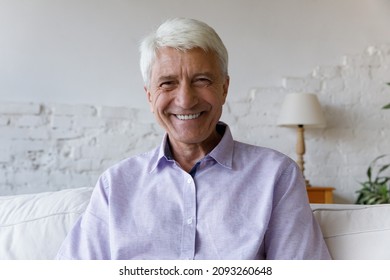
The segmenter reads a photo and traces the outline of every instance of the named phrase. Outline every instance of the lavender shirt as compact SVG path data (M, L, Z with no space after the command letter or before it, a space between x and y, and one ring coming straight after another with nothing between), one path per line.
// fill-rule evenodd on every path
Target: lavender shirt
M276 151L234 141L228 127L220 122L219 127L226 128L222 140L198 165L194 177L180 168L177 163L166 155L167 137L166 135L161 146L150 152L124 160L103 173L96 185L89 206L70 232L57 255L57 259L313 259L330 259L329 254L319 227L314 218L309 204L303 178L299 169L293 160Z

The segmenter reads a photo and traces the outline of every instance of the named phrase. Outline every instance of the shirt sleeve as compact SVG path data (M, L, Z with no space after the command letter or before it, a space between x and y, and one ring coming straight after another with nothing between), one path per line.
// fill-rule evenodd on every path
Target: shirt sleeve
M275 185L273 203L273 209L264 241L264 247L266 259L330 259L330 255L324 240L319 226L313 215L309 202L305 185L305 181L299 168L293 161L280 176Z
M55 259L65 259L76 260L83 259L87 260L110 259L110 255L108 213L108 196L103 175L97 183L91 197L90 202L85 212L78 220L68 234L63 243Z

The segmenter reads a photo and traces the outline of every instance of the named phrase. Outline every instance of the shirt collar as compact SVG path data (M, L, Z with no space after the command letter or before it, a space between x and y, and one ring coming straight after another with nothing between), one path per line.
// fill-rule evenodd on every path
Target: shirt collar
M232 135L228 125L222 122L217 123L217 129L218 131L222 131L223 135L223 136L221 140L215 148L210 152L208 156L211 157L221 165L227 168L232 169L234 143Z
M233 153L234 141L230 130L228 125L222 122L218 122L217 126L217 130L222 132L223 136L221 140L218 144L205 158L209 157L213 158L216 162L225 167L229 169L232 169ZM169 144L167 132L163 138L162 142L156 152L156 156L152 160L150 172L153 172L158 166L173 160Z

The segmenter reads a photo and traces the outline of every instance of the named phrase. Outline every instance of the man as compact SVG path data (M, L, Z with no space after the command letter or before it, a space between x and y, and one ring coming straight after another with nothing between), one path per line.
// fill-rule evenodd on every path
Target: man
M141 45L141 67L148 101L157 121L167 131L162 144L153 151L126 159L104 172L97 183L87 210L69 234L58 254L58 259L329 259L329 254L318 225L313 217L308 201L302 174L293 160L275 151L234 141L227 125L219 121L229 88L228 59L226 48L214 30L204 23L195 20L178 18L163 23L156 32L144 39Z

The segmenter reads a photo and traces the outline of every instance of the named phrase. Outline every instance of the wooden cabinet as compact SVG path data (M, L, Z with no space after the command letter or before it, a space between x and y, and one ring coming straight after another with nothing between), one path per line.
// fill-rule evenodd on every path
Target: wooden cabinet
M334 188L330 187L326 187L310 186L311 187L307 187L307 191L310 203L333 203L333 192Z

